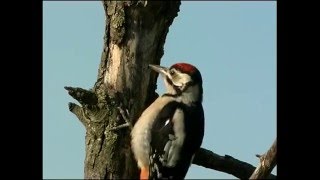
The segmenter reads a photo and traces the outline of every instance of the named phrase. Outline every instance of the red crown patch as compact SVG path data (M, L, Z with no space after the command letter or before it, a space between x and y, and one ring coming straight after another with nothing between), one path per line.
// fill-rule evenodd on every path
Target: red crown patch
M188 73L192 74L197 71L197 68L190 64L186 63L177 63L173 65L172 66L172 67L179 70L184 73Z

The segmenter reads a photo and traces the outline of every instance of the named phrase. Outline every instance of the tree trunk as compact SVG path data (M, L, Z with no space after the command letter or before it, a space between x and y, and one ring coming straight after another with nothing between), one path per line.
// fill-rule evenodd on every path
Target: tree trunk
M113 128L125 123L123 115L119 110L128 110L128 118L133 124L142 112L157 96L155 92L157 74L148 70L148 64L159 64L163 53L163 48L165 40L169 27L178 13L180 5L180 1L140 1L136 2L130 1L103 1L106 17L104 44L100 65L98 71L97 81L92 90L87 90L80 88L66 87L69 94L79 102L81 106L69 102L69 109L76 115L86 128L86 139L85 143L86 149L85 166L84 173L85 179L118 179L139 178L139 172L131 151L130 144L130 128L125 128L114 130Z

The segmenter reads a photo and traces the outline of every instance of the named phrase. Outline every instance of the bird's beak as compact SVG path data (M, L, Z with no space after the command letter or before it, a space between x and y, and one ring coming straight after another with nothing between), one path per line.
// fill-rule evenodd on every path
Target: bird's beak
M157 65L154 65L150 64L149 67L160 74L165 77L166 76L168 75L168 70L169 72L168 68Z

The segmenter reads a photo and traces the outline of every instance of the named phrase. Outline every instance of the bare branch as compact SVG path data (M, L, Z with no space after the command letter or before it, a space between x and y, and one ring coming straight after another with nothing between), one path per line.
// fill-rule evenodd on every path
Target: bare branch
M260 160L260 162L259 166L258 166L250 177L250 179L263 179L267 177L271 172L276 165L277 163L276 159L277 149L277 141L275 140L273 144L270 148L265 154L257 156Z
M86 105L96 105L98 101L97 97L95 93L81 88L67 87L68 86L64 87L68 92L68 94L78 101L81 105L85 106Z
M201 148L195 156L193 163L194 164L201 166L230 174L238 178L243 179L248 179L252 173L253 173L256 168L250 164L239 160L232 157L228 155L222 156L219 155L209 150L202 148ZM267 178L270 179L276 179L275 175L270 174Z
M82 124L86 127L87 125L86 119L84 115L83 114L83 108L74 103L70 103L72 102L68 103L69 109L70 111L76 115Z

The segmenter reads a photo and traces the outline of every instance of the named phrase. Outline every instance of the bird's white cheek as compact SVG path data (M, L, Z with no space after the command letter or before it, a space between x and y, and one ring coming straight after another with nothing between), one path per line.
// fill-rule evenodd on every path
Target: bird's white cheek
M179 87L179 88L183 86L183 83L175 82L173 80L173 84L178 87Z

